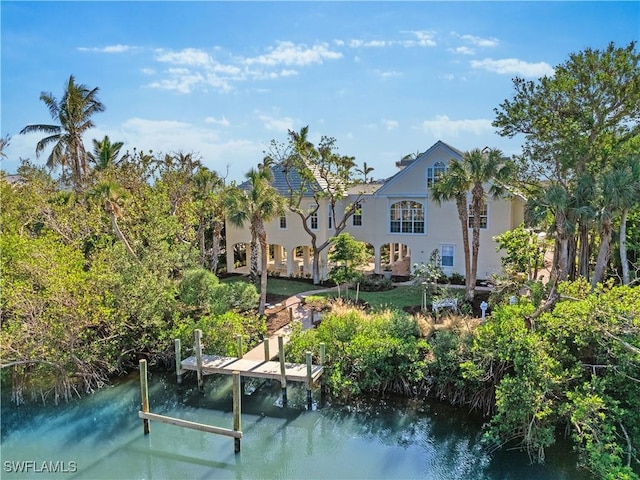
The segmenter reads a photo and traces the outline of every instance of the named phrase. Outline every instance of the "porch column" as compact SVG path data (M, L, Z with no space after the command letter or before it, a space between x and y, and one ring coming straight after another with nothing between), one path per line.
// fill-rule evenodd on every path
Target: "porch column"
M308 246L303 246L303 269L305 273L307 273L311 271L311 260L310 247Z
M294 247L288 251L287 260L287 275L288 277L293 275L294 273L295 259L295 251L296 247Z
M232 244L231 248L226 247L226 256L227 272L232 273L230 272L235 272L234 251L234 247Z

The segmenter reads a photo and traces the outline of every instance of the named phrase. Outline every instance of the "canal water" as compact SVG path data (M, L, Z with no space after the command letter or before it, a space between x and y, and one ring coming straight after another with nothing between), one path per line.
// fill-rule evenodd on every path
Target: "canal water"
M298 385L288 386L288 407L282 408L279 383L247 381L242 402L242 432L241 453L234 454L234 439L151 421L151 433L145 437L137 412L141 408L139 376L132 376L115 385L66 404L52 405L31 404L17 407L9 401L8 389L3 389L1 412L1 479L369 479L572 480L589 478L575 469L575 458L568 443L555 446L548 451L546 465L531 465L526 455L515 451L502 451L491 457L481 447L481 419L468 416L466 412L438 403L396 398L371 398L347 406L319 404L316 391L312 410L306 409L306 390ZM227 377L206 377L204 392L197 392L192 378L187 378L183 389L176 388L174 377L154 372L149 373L150 412L232 429L231 379Z

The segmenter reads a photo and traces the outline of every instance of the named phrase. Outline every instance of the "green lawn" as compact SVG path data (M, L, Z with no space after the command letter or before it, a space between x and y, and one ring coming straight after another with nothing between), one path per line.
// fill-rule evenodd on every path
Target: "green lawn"
M398 286L390 290L374 292L368 292L360 291L359 296L359 300L365 301L374 309L382 309L387 307L395 309L401 309L407 306L421 305L421 290L417 288L409 286ZM355 299L356 289L349 289L348 296L349 299ZM337 296L337 293L332 292L321 294L325 296ZM346 296L344 290L342 290L342 297Z

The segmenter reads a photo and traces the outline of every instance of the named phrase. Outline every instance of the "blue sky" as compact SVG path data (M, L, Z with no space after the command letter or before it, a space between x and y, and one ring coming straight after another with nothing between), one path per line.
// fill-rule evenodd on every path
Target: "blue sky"
M640 37L640 2L132 2L19 2L1 1L1 135L12 137L1 168L13 173L22 157L44 163L49 152L36 159L35 144L43 135L18 135L27 124L52 123L48 111L38 97L43 90L60 97L69 74L90 88L99 87L99 97L107 109L93 118L96 126L85 139L86 146L108 134L112 141L123 141L126 147L165 153L181 152L198 154L205 165L238 180L261 159L271 140L286 141L287 131L309 125L311 141L317 142L322 134L336 138L339 152L374 167L373 177L382 178L395 174L395 162L406 154L424 150L440 139L462 150L491 146L510 154L519 153L519 139L499 138L491 124L496 106L513 95L512 78L518 76L533 80L553 73L553 67L566 61L570 53L589 48L603 49L611 40L621 47Z

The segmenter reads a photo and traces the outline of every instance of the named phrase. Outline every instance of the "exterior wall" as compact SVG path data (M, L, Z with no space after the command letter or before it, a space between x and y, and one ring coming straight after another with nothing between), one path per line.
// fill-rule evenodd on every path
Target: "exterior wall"
M353 216L348 221L345 230L359 240L369 243L374 247L376 256L375 271L381 272L381 247L390 244L401 244L407 246L411 264L428 262L432 251L446 245L454 246L454 266L443 268L447 274L458 273L465 275L461 227L454 201L446 202L439 206L428 198L427 170L437 162L448 163L452 157L460 158L460 153L443 143L438 142L411 164L391 178L375 193L365 195L361 202L362 214L362 226L353 225ZM487 229L481 229L478 268L478 279L484 279L501 270L501 252L497 252L493 240L494 236L516 227L523 221L524 202L522 198L515 196L507 199L495 200L487 199L488 211ZM303 228L301 219L295 213L287 212L287 229L281 229L279 218L266 225L268 244L282 246L287 256L287 274L311 273L311 259L307 249L303 258L294 259L294 252L298 246L310 246L312 240ZM425 210L425 232L416 234L406 233L391 233L390 210L392 204L404 200L423 203ZM250 243L249 224L240 230L227 224L227 245L228 265L233 265L232 246L238 243ZM318 211L318 245L334 234L335 223L329 230L328 222L329 216L326 200ZM328 248L321 252L321 277L327 274L326 256ZM356 197L352 196L337 206L337 212L343 212L347 204L352 202ZM281 258L277 254L272 266L282 268L284 264L275 262ZM301 205L313 205L313 198ZM469 228L470 242L472 232Z

